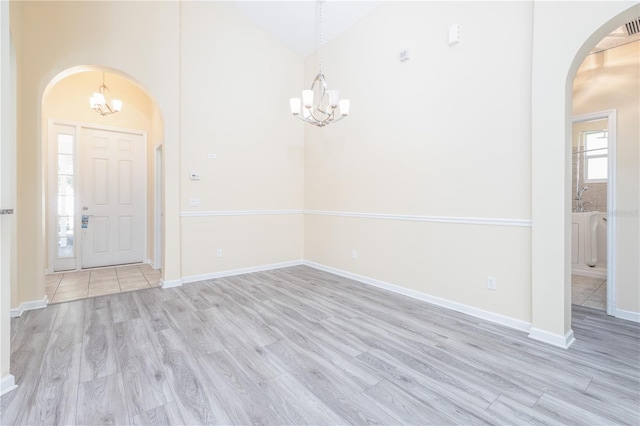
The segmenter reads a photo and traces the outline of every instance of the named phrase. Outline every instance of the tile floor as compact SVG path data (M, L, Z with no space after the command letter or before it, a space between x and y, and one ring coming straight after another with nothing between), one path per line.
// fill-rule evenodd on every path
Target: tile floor
M161 270L154 270L148 263L104 268L68 272L51 274L46 276L46 293L51 303L57 303L97 296L124 292L158 286L161 278Z
M593 308L601 310L606 310L606 279L602 278L584 277L585 276L572 275L572 304Z

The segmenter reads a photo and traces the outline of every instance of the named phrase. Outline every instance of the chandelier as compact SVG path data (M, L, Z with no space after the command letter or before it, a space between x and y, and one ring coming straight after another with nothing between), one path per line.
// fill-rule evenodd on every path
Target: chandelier
M291 113L295 116L303 121L314 125L318 127L323 127L327 125L341 120L349 114L349 110L350 104L348 99L339 99L339 90L329 90L324 74L322 72L322 1L319 1L319 71L312 83L311 88L307 90L302 90L302 100L299 98L291 98L290 103Z
M111 99L111 93L109 88L105 84L105 77L103 72L102 84L99 88L98 92L94 92L90 100L90 107L99 114L103 116L109 115L120 111L122 107L122 101L117 99Z

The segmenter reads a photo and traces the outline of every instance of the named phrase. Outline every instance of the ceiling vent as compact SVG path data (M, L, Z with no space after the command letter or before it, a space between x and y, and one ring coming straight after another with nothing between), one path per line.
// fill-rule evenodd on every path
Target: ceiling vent
M640 33L640 18L636 18L636 19L625 24L625 27L628 34L630 36Z

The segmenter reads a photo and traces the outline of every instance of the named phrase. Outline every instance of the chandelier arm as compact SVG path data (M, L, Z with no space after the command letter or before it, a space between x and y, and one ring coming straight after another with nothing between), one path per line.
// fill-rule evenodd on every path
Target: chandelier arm
M323 125L327 123L327 119L322 120L317 118L313 113L312 109L313 108L309 109L310 116L312 117L314 121L309 121L312 123L322 123ZM321 112L323 111L318 110Z

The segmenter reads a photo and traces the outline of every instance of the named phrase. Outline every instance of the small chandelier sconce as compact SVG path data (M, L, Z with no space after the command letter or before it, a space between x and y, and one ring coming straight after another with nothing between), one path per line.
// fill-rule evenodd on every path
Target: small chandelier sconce
M99 88L98 92L94 92L90 100L90 105L92 109L102 116L109 115L121 111L123 104L121 100L111 98L111 93L109 88L105 84L105 76L103 72L103 79L102 84Z
M322 0L319 0L319 71L314 80L309 90L302 90L302 100L299 98L291 98L290 101L291 114L305 122L312 124L318 127L323 127L329 124L339 121L348 116L350 104L348 99L339 99L339 90L329 90L326 80L322 71Z

